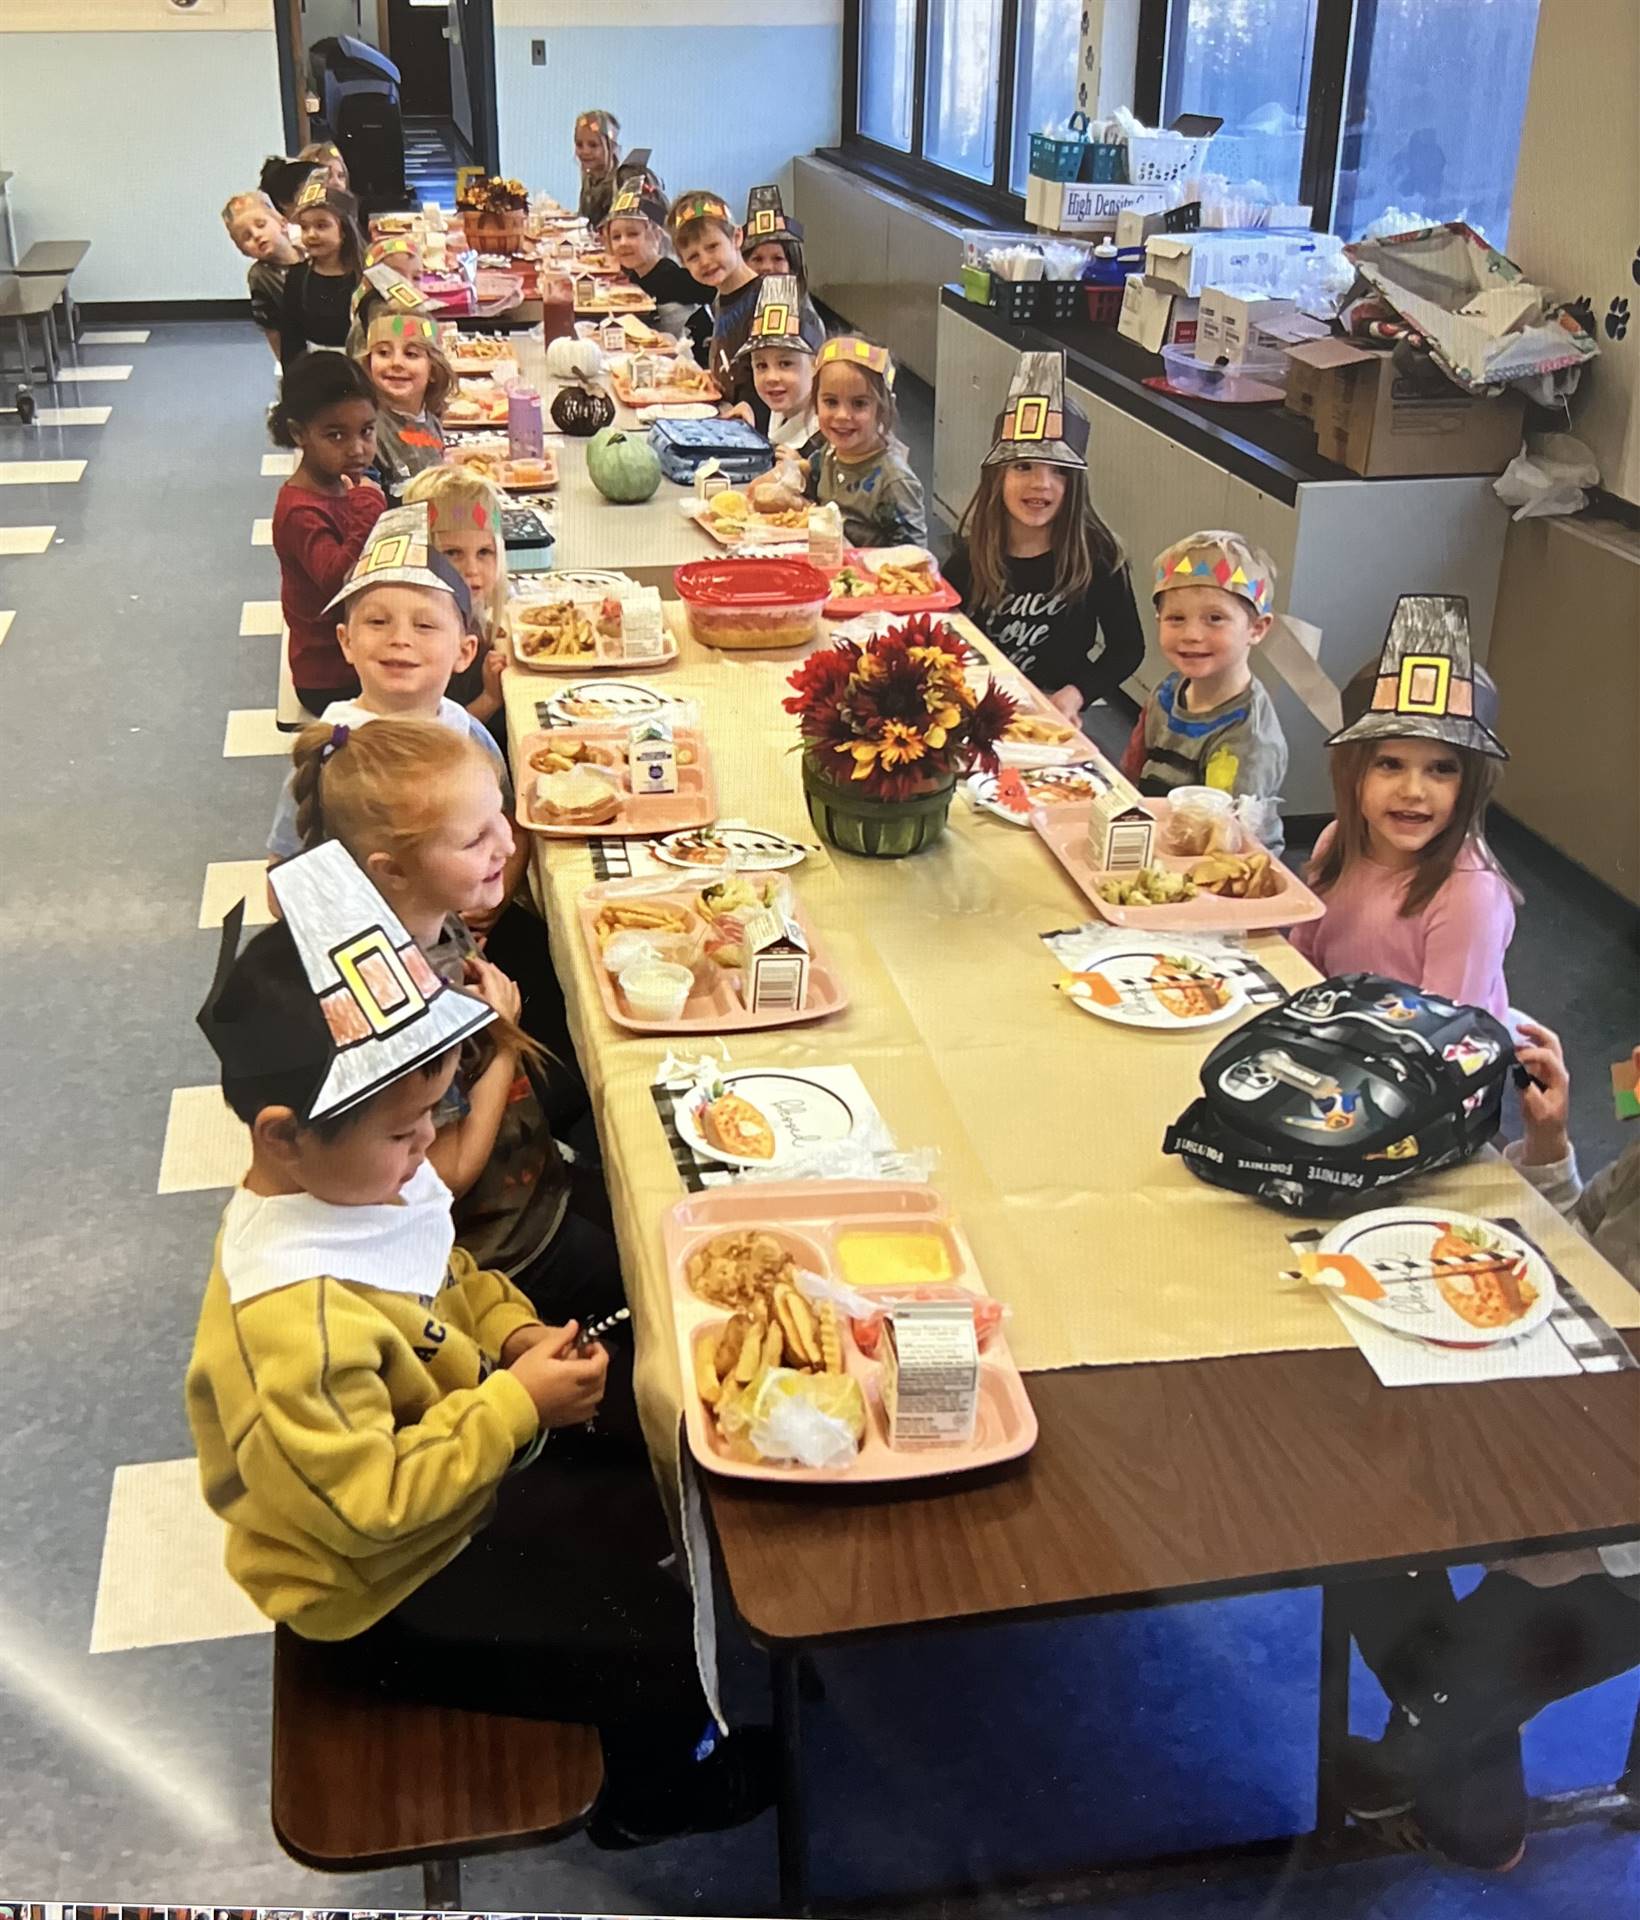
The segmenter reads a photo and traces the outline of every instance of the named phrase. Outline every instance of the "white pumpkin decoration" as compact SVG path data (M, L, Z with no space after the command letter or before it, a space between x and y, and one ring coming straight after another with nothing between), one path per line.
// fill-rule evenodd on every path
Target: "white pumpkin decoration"
M546 349L545 362L548 377L565 381L594 382L603 369L603 353L595 341L569 337L552 340Z

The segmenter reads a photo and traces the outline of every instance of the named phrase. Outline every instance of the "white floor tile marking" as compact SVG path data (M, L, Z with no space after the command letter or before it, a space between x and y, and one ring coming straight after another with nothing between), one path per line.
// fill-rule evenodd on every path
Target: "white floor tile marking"
M294 473L298 457L297 453L293 451L265 453L261 456L260 472L263 477L284 477Z
M239 631L240 637L277 636L283 632L282 610L280 601L252 600L243 603Z
M0 485L75 483L81 479L87 463L82 459L35 461L0 461Z
M9 632L15 617L15 611L11 610L0 611L0 644L3 644Z
M86 406L82 407L42 407L37 410L36 420L40 425L57 427L90 426L100 426L107 423L112 411L111 406Z
M162 1194L203 1191L237 1185L250 1161L249 1131L226 1104L219 1083L205 1086L176 1089L172 1092L156 1192Z
M225 1525L202 1498L197 1460L191 1458L124 1465L114 1471L89 1651L96 1654L270 1632L271 1626L229 1576L223 1563Z
M43 553L49 548L56 531L55 526L0 526L0 555L18 555Z
M89 331L82 333L80 344L85 345L101 346L134 345L146 344L150 337L150 329L136 329L123 331Z
M245 861L211 862L206 867L198 925L200 929L219 928L226 914L242 899L246 902L244 925L248 928L270 924L273 918L267 899L267 866L264 858Z
M224 757L289 756L292 741L277 729L275 709L235 710L228 714L224 744Z
M131 376L132 368L129 364L73 367L63 365L59 370L59 379L63 381L90 382L125 381Z
M254 519L251 534L251 546L256 547L272 547L272 521L271 517Z

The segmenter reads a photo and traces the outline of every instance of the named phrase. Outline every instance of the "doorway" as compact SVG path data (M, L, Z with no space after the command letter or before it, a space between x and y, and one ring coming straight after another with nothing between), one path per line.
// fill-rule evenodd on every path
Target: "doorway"
M453 203L455 168L478 163L493 173L498 166L493 0L278 0L282 26L276 40L287 151L293 154L311 140L337 138L347 153L348 131L333 129L325 118L324 51L315 59L313 49L331 47L341 38L358 41L398 69L397 117L402 126L404 173L402 192L393 166L393 190L364 195L373 208L428 199Z

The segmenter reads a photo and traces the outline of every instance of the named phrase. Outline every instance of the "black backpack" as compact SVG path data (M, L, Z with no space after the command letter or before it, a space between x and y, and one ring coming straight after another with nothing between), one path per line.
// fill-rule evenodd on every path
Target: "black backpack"
M1499 1131L1503 1088L1516 1059L1510 1034L1493 1015L1375 974L1347 974L1307 987L1239 1028L1210 1052L1202 1069L1203 1093L1167 1131L1162 1150L1179 1155L1199 1178L1298 1212L1330 1209L1470 1157Z

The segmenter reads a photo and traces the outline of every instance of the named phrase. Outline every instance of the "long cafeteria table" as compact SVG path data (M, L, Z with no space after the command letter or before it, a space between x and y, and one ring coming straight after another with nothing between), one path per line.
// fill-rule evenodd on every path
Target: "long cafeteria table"
M1036 835L971 809L959 794L944 839L911 861L869 861L817 849L792 876L802 909L851 995L849 1007L818 1024L730 1037L734 1066L857 1068L899 1145L937 1150L932 1181L966 1231L990 1290L1012 1307L1008 1334L1041 1426L1027 1457L980 1475L868 1488L784 1487L700 1473L711 1536L737 1614L772 1659L781 1762L779 1874L786 1911L807 1912L810 1896L802 1734L805 1651L873 1638L1317 1584L1323 1588L1316 1827L1301 1857L1335 1857L1345 1824L1326 1767L1347 1724L1348 1641L1334 1589L1353 1576L1617 1541L1640 1534L1640 1370L1390 1390L1381 1385L1318 1290L1283 1284L1291 1224L1275 1211L1206 1186L1159 1152L1163 1128L1192 1099L1209 1037L1144 1035L1088 1019L1053 989L1057 968L1039 937L1093 915ZM575 904L598 874L586 842L536 838L534 863L576 1050L594 1105L637 1340L639 1405L662 1487L677 1487L681 1394L661 1225L683 1190L650 1087L669 1040L624 1033L605 1016ZM712 654L683 637L678 664L641 677L698 704L718 783L720 813L812 842L783 684L797 657ZM1635 1328L1638 1295L1495 1154L1411 1189L1419 1202L1514 1219L1613 1326ZM562 526L559 566L611 565L687 536L691 553L709 551L667 485L646 508L587 506ZM512 668L505 686L515 766L554 686L551 676ZM1261 964L1290 989L1316 976L1282 938L1263 934L1250 943ZM1619 1808L1621 1786L1539 1809L1554 1820ZM1172 1865L1195 1874L1225 1864L1223 1849ZM672 1039L680 1054L713 1051L708 1038ZM1640 1790L1640 1754L1630 1750L1627 1790ZM1110 1887L1092 1869L1066 1885Z

